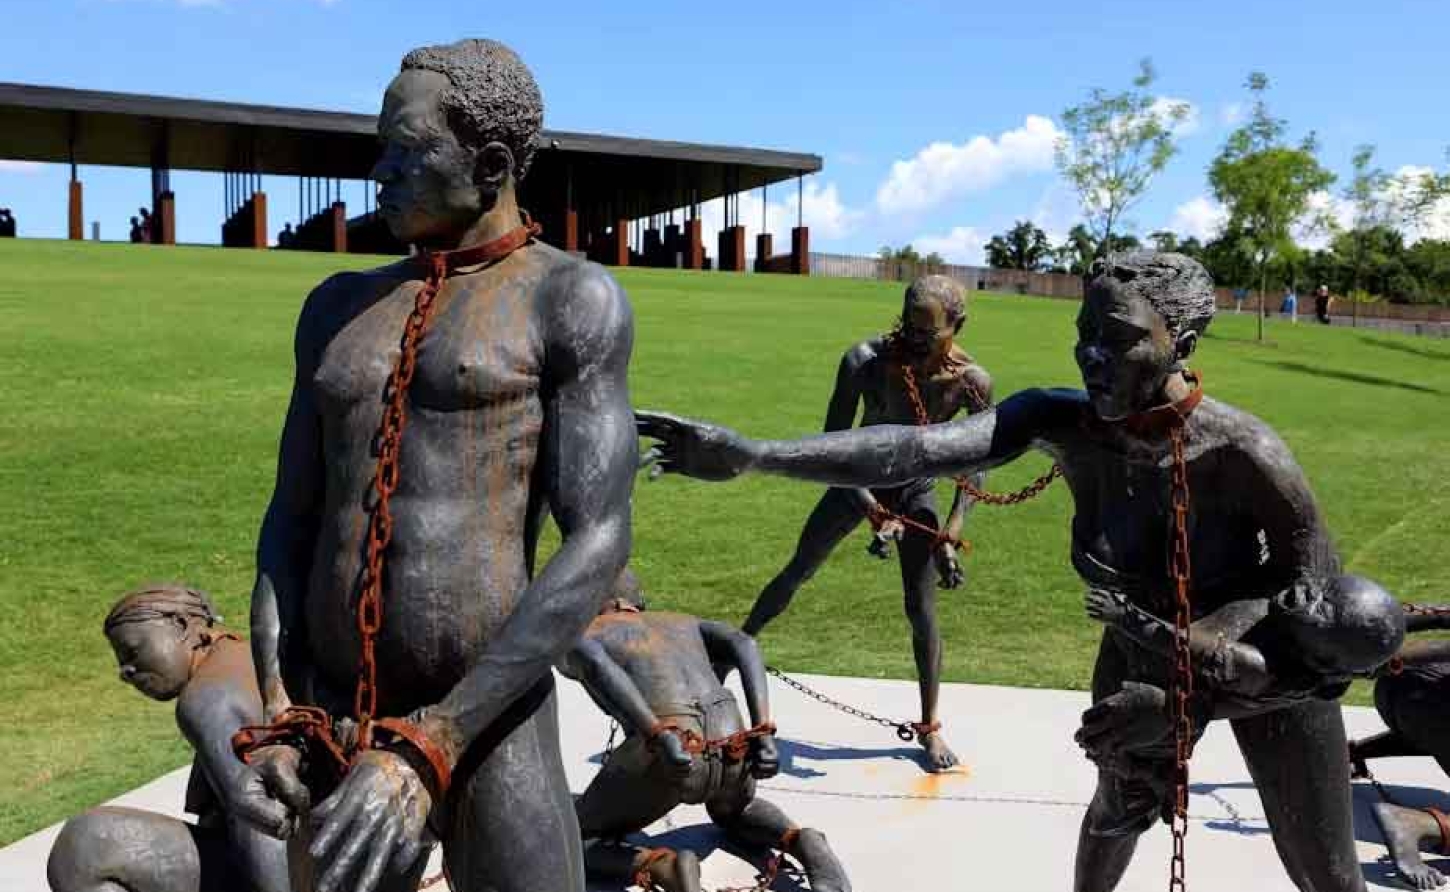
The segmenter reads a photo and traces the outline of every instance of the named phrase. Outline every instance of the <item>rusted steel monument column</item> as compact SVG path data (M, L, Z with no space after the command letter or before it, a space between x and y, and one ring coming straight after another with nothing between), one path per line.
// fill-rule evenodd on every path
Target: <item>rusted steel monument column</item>
M268 247L267 206L266 192L256 191L251 196L250 223L248 230L250 234L250 246L254 249L264 249Z
M629 220L622 218L617 218L614 222L607 246L606 264L617 266L629 266L629 243L628 239L629 227Z
M77 179L73 168L72 177L69 183L68 214L68 239L73 240L82 240L84 236L83 215L83 190L82 183Z

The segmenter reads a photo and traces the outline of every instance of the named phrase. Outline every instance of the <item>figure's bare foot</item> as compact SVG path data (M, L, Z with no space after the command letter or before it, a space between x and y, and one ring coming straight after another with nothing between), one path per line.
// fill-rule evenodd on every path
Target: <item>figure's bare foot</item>
M1378 803L1372 806L1372 812L1385 840L1396 869L1406 883L1412 888L1423 890L1434 889L1446 884L1447 879L1441 872L1425 864L1419 855L1419 847L1426 834L1420 819L1434 821L1419 811L1385 803ZM1432 832L1438 837L1438 827Z
M812 892L851 892L850 882L843 867L830 848L823 833L813 828L802 828L792 848L791 854L800 862L806 873Z
M935 772L942 772L957 766L960 762L954 752L950 749L939 731L934 731L918 735L918 740L926 752L928 770Z

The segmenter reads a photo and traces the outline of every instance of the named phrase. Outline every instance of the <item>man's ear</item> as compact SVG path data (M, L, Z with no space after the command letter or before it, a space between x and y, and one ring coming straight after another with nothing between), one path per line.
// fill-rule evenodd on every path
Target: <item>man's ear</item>
M1179 334L1176 339L1174 347L1175 357L1180 362L1188 359L1193 353L1196 348L1199 338L1199 332L1190 329Z
M513 173L514 167L514 157L508 147L498 142L490 142L476 155L473 177L473 181L477 186L498 192Z

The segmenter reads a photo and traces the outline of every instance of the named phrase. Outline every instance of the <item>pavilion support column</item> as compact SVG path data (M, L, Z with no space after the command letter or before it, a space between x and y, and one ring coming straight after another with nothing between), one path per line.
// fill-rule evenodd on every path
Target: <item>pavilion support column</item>
M756 242L756 252L754 266L755 272L767 272L770 260L773 255L773 236L767 232L762 232L757 235Z
M267 200L265 192L257 191L252 194L250 212L247 230L250 248L258 249L264 249L268 248Z
M809 228L804 226L797 226L792 229L791 242L791 262L790 269L793 274L810 275L810 263Z
M576 252L580 250L579 229L579 222L577 210L570 208L565 210L563 217L563 251Z
M69 182L68 211L68 239L73 240L82 240L84 236L83 191L82 183L78 179L72 178Z
M606 261L608 265L619 266L629 266L629 223L627 219L620 218L615 220L609 242Z
M648 228L644 231L643 238L642 253L645 266L656 266L673 265L663 263L661 259L663 243L660 230L656 228Z
M331 251L338 253L347 253L347 220L345 203L341 201L334 201L330 207L331 225Z
M702 222L698 217L685 222L684 238L683 265L685 269L698 270L703 269L703 259L704 255L702 239Z
M156 197L153 212L153 225L157 228L151 239L154 244L176 245L175 210L175 197L174 192L168 190L159 193Z
M744 260L745 254L745 230L743 226L737 225L724 228L720 231L718 241L718 258L717 269L721 271L744 272L745 268Z

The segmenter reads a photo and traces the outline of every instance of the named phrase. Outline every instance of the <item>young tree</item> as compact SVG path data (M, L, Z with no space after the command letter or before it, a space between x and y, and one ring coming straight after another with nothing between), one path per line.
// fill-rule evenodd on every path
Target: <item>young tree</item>
M1357 324L1359 296L1369 285L1368 279L1378 244L1384 243L1386 230L1400 233L1419 225L1439 200L1450 193L1450 174L1438 175L1431 172L1395 175L1371 166L1376 149L1372 144L1357 147L1351 159L1353 175L1343 194L1353 210L1347 241L1341 246L1336 239L1335 252L1343 254L1351 275L1351 294L1355 299L1353 324ZM1412 277L1406 274L1399 279L1401 292L1406 289ZM1382 277L1381 289L1387 288L1387 277ZM1411 291L1416 294L1420 290L1417 282ZM1388 290L1378 290L1377 294L1388 294Z
M1019 221L1005 233L994 235L985 247L988 265L999 269L1039 270L1050 263L1052 248L1045 233L1029 221Z
M1189 117L1188 103L1166 101L1149 90L1157 77L1150 60L1143 59L1129 89L1114 94L1094 87L1085 102L1062 112L1063 135L1056 144L1055 160L1059 172L1077 192L1086 224L1096 249L1093 259L1112 245L1111 241L1125 214L1142 198L1151 182L1176 152L1175 129Z
M1312 132L1297 147L1284 143L1287 123L1270 114L1264 95L1270 85L1266 75L1254 71L1246 84L1255 97L1253 112L1245 124L1233 132L1209 169L1209 180L1216 197L1228 210L1229 218L1224 231L1237 234L1241 252L1251 260L1259 287L1258 338L1262 341L1265 298L1269 268L1276 260L1282 260L1294 246L1291 229L1297 224L1323 225L1311 218L1311 197L1332 185L1336 177L1317 163L1317 143Z

